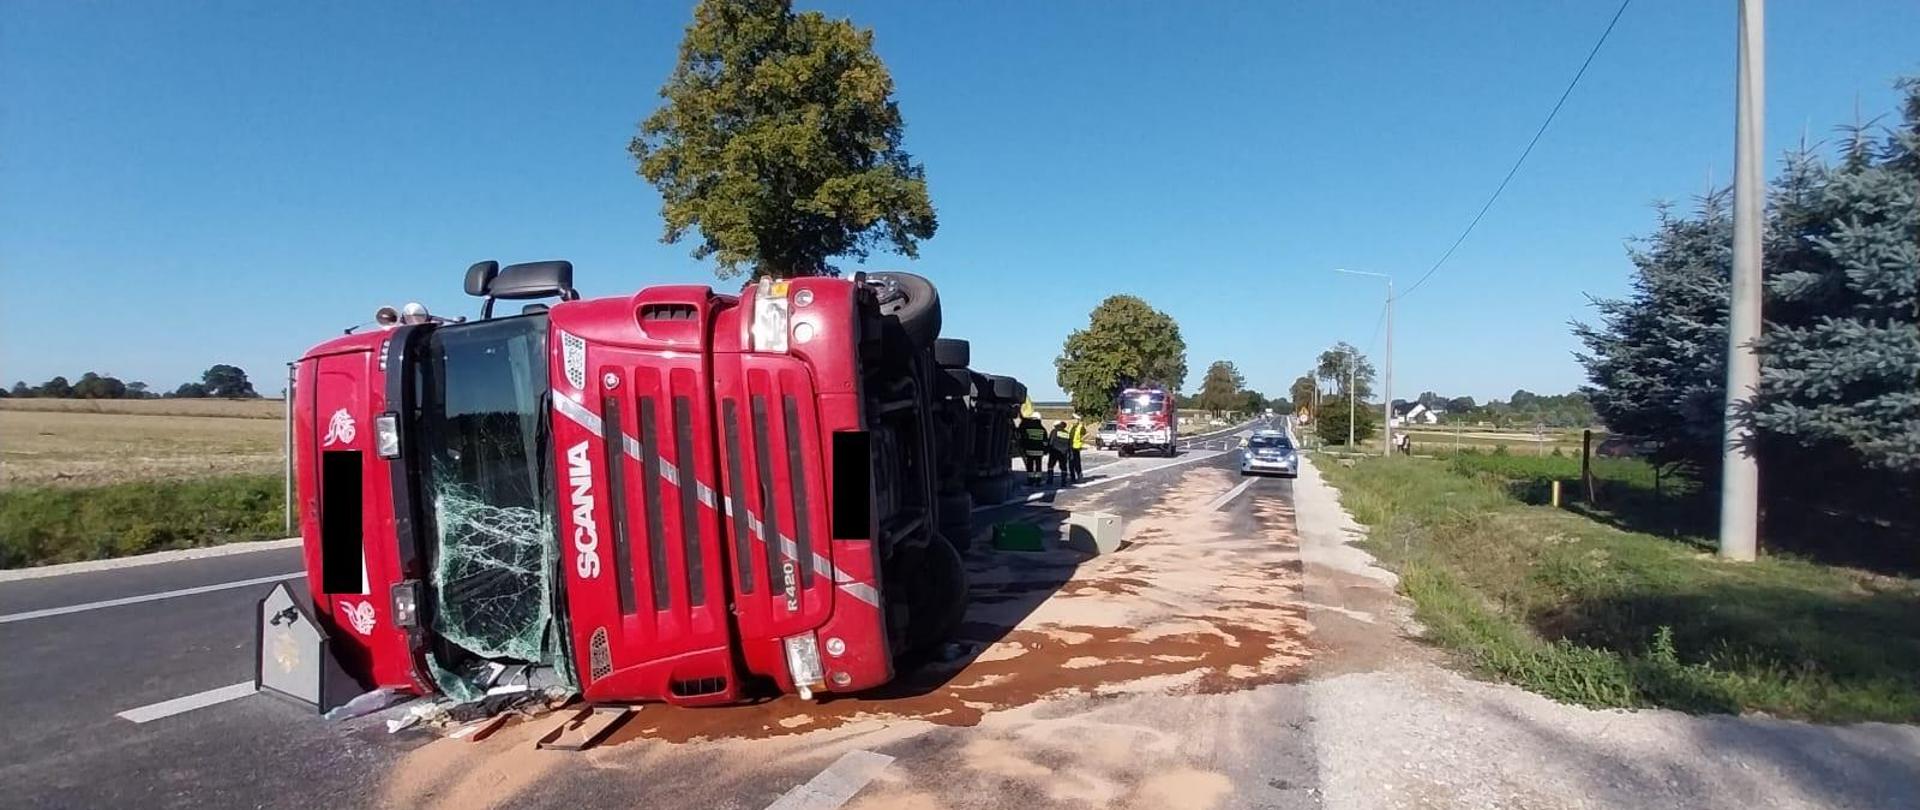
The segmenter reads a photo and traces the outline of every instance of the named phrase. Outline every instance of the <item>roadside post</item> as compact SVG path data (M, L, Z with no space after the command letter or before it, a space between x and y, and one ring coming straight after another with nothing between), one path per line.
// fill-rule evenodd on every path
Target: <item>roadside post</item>
M1583 429L1581 459L1581 478L1585 492L1586 502L1591 505L1596 502L1594 483L1592 475L1591 464L1593 431L1589 429Z
M293 531L294 516L293 507L293 407L292 402L294 394L295 364L290 362L287 365L287 376L283 391L284 423L283 466L283 529L290 536Z

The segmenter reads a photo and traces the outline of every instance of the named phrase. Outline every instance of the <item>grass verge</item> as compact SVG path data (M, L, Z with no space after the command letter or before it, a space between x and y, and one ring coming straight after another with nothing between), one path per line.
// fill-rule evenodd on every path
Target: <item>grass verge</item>
M217 545L233 542L283 537L283 479L277 475L233 475L214 478L123 483L89 488L26 488L0 491L0 568L15 568L125 556L153 551Z
M1402 576L1402 585L1434 642L1457 653L1474 670L1556 699L1596 707L1664 707L1693 712L1760 712L1821 722L1920 720L1920 580L1873 575L1780 557L1744 564L1721 562L1690 542L1623 530L1580 514L1522 503L1499 482L1444 462L1401 458L1322 467L1357 520L1371 527L1368 549Z

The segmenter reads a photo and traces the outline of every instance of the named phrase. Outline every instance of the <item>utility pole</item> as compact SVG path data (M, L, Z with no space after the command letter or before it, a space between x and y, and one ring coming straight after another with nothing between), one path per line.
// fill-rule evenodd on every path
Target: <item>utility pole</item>
M1719 557L1740 561L1753 561L1757 551L1759 468L1748 446L1752 434L1739 419L1738 408L1756 394L1760 376L1760 361L1752 343L1760 336L1762 309L1762 269L1761 246L1764 192L1762 169L1764 102L1764 0L1739 0L1733 255L1730 301L1719 548Z
M1349 386L1347 390L1347 397L1349 401L1349 425L1348 450L1351 451L1355 446L1355 404L1356 400L1355 393L1357 366L1357 352L1349 351Z
M1352 275L1370 276L1385 279L1387 283L1385 305L1385 327L1386 341L1383 386L1384 445L1382 451L1383 457L1390 457L1393 449L1392 403L1393 357L1393 290L1392 277L1386 274L1340 268L1335 268L1334 272Z

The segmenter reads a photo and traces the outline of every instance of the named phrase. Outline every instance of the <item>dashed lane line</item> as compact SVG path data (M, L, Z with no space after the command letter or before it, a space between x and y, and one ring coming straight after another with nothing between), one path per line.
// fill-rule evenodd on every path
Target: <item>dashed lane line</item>
M247 681L118 712L116 716L135 723L140 724L249 696L257 691L253 681Z
M864 750L853 750L844 754L811 780L788 791L768 806L767 810L833 810L842 806L894 761L894 757Z
M1256 478L1248 478L1238 485L1215 499L1206 506L1205 511L1215 511L1227 504L1243 493L1260 480Z

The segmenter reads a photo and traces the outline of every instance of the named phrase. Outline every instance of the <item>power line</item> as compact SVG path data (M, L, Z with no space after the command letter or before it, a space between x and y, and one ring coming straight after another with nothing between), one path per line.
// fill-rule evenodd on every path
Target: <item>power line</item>
M1412 285L1396 297L1404 297L1420 287L1429 278L1452 256L1486 214L1516 174L1542 137L1589 67L1608 38L1632 0L1623 0L1616 12L1557 101L1528 144L1489 198L1455 241L1438 260Z
M1367 343L1365 352L1371 352L1379 336L1381 328L1385 320L1387 312L1386 306L1383 304L1372 333Z

